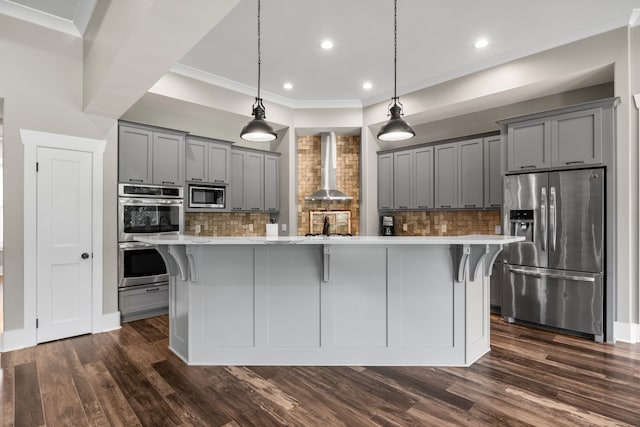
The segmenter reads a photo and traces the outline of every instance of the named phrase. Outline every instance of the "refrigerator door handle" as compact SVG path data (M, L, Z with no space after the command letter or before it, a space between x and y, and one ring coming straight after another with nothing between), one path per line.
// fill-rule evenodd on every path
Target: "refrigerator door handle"
M595 282L595 277L590 277L571 275L564 275L548 273L536 272L528 270L516 268L509 267L510 272L521 274L538 278L541 278L545 277L564 280L580 281L589 282Z
M542 251L547 251L547 242L548 238L547 227L547 198L546 187L541 187L541 220L542 242Z
M556 250L557 227L556 218L556 188L552 186L550 189L550 195L549 218L550 223L551 245L551 252Z

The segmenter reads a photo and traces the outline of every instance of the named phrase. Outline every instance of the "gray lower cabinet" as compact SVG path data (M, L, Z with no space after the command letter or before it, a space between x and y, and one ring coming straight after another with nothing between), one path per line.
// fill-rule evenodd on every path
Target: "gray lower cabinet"
M177 131L175 133L162 131L142 126L120 124L119 129L119 181L126 183L169 185L182 186L184 182L185 134Z
M435 208L456 208L458 201L458 153L458 143L441 144L434 147L435 169Z
M492 267L492 273L490 279L490 304L492 311L496 311L499 313L502 304L503 272L503 263L496 260Z
M616 97L544 112L499 121L507 137L507 169L513 173L530 169L559 168L586 165L603 164L603 146L612 144L615 132L613 127L615 107L619 101Z
M231 149L231 180L228 188L229 208L233 211L262 211L275 212L279 211L279 155L265 152L258 152L250 150Z
M268 212L278 212L279 210L279 157L274 155L264 154L264 210Z
M121 316L121 321L126 322L164 314L168 313L169 299L169 286L167 282L157 284L138 286L119 290L119 309Z
M218 184L228 184L230 180L231 158L231 142L222 141L199 137L189 136L186 143L186 180L188 181Z
M500 208L502 204L503 182L504 170L502 158L503 149L502 136L486 137L483 142L484 146L484 208Z
M484 199L483 195L484 189L484 165L483 161L484 149L482 138L458 142L457 154L458 158L458 194L457 207L462 208L480 208L484 207Z
M378 156L378 210L392 210L394 206L394 196L393 192L394 188L394 169L393 165L394 161L394 153L388 153L386 154L382 154Z

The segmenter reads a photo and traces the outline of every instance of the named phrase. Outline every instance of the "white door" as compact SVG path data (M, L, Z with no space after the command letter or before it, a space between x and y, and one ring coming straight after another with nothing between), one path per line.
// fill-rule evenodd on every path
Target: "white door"
M44 342L89 333L92 328L92 153L60 149L37 147L37 247L36 251L37 269L37 342Z

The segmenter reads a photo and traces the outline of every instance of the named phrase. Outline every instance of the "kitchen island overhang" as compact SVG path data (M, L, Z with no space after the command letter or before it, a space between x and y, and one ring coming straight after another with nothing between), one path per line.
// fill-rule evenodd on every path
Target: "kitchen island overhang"
M414 237L359 236L353 237L209 237L181 235L177 236L149 236L140 240L156 245L165 260L170 276L169 322L170 326L169 348L189 365L381 365L468 366L489 351L489 278L493 263L505 244L520 241L521 237L498 236Z

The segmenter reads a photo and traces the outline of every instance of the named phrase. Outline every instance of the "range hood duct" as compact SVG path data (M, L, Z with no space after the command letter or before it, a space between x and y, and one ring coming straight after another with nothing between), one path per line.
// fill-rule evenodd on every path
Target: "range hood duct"
M317 191L310 195L305 197L305 200L336 201L341 201L352 200L352 197L347 195L336 189L336 171L337 167L336 152L336 136L335 132L321 133L321 188Z

